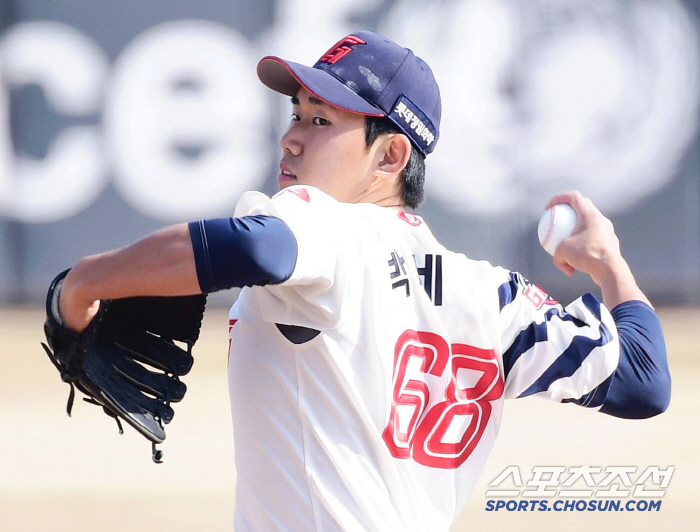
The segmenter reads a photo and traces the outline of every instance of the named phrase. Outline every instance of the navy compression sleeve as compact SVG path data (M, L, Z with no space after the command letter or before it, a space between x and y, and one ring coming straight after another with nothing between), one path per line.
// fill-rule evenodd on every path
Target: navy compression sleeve
M189 229L194 251L198 281L203 294L228 288L258 285L279 284L290 277L296 264L298 247L296 240L290 229L281 219L270 216L257 215L238 218L224 218L204 220L189 223Z
M639 301L630 301L618 305L611 312L616 324L620 339L620 359L616 370L611 378L610 386L600 411L620 418L637 419L652 417L665 411L670 403L671 383L662 329L657 315L651 307Z

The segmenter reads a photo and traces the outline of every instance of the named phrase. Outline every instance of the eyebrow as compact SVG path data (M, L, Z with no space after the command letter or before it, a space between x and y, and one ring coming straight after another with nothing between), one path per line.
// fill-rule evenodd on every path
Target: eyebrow
M324 102L318 98L312 95L308 97L309 104L310 103L316 105L329 105ZM291 97L291 103L294 105L299 105L300 103L299 99L295 96Z

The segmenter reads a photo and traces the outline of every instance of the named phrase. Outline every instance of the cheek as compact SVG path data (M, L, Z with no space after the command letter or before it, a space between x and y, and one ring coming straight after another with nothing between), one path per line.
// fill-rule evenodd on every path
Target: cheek
M364 148L364 143L360 146L355 143L347 143L338 149L337 156L337 164L339 172L353 175L356 179L360 179L360 174L366 170L367 162L367 154Z
M356 194L358 188L364 188L367 169L366 153L363 136L356 138L348 138L348 136L339 136L329 142L325 142L307 146L307 153L308 157L305 162L307 166L305 174L307 183L318 186L341 201L352 201Z
M346 147L346 151L334 161L335 171L334 173L336 186L346 191L353 191L364 180L364 176L365 170L362 159L359 154L349 153Z
M314 156L309 162L309 176L319 183L332 183L337 181L341 181L342 176L345 169L344 157L333 148L329 147Z
M313 162L313 173L317 178L327 182L333 182L340 184L346 182L348 177L352 177L357 171L358 158L348 150L347 146L339 146L329 145L315 155Z

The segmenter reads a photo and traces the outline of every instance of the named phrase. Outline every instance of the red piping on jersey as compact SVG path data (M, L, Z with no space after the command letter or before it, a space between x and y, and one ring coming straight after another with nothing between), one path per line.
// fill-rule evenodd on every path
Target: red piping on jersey
M229 333L228 352L228 356L227 358L229 362L230 360L232 338L231 340L230 334L234 325L235 325L238 320L236 319L229 319Z
M288 188L287 191L294 194L307 203L310 202L310 197L308 192L305 188L301 188L295 189Z

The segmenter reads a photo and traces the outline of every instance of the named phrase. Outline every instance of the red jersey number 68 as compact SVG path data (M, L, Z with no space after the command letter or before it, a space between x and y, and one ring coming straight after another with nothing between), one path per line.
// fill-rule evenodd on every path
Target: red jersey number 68
M451 469L459 467L471 454L481 438L490 418L492 410L491 402L500 398L503 393L503 383L494 351L461 344L451 344L452 357L450 363L450 348L442 337L433 333L407 330L399 338L395 346L393 388L393 399L389 420L382 437L393 457L400 458L413 458L416 462L429 467ZM472 370L481 374L471 387L461 388L457 376L460 369ZM437 391L435 383L447 381L442 377L449 370L449 383ZM440 401L429 407L431 394L440 393ZM408 376L410 359L414 359Z

